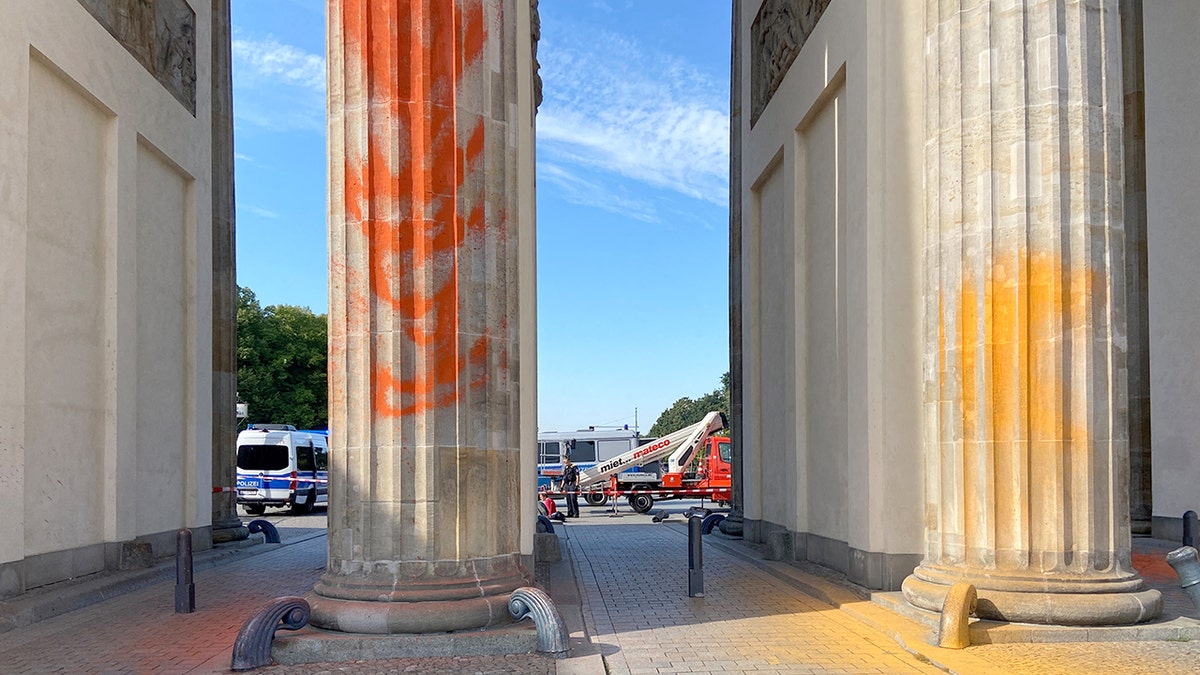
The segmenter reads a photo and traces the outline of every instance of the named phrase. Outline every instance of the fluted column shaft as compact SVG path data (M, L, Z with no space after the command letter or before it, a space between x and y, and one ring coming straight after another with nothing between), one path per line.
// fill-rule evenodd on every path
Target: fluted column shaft
M213 271L213 347L212 471L214 487L232 488L236 485L237 387L236 314L237 310L234 162L231 51L231 16L229 0L214 0L212 4L212 69L213 121L212 125ZM212 495L213 542L247 539L249 533L238 518L234 493L223 490Z
M990 618L1061 624L1133 623L1158 615L1162 598L1145 588L1130 564L1127 392L1120 34L1117 0L927 0L926 158L927 186L925 370L927 533L925 560L903 586L913 604L937 610L950 583L966 580L979 588L979 614Z
M330 386L331 460L328 570L313 590L313 624L350 632L388 633L454 630L507 621L507 594L528 581L519 556L519 447L517 276L516 29L514 0L330 0L328 8L330 205Z

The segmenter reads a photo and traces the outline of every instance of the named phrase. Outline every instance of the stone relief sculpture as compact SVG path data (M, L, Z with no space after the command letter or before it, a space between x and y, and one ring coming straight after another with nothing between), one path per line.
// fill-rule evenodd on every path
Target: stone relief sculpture
M766 0L760 9L751 27L751 126L755 123L768 103L831 0Z
M158 17L155 46L156 60L155 67L152 71L160 82L186 105L190 102L190 109L194 115L196 95L195 39L194 16L184 17L179 15L171 16L160 13Z
M540 65L537 56L541 30L540 25L540 17L538 5L538 0L531 0L531 28L533 82L534 109L535 113L543 100L543 82L540 72Z
M195 36L196 14L185 0L78 0L115 39L191 113L195 115L196 97Z

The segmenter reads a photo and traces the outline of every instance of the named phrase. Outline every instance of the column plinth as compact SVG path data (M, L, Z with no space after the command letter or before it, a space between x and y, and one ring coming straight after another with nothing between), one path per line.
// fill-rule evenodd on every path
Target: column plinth
M940 613L947 593L954 583L967 582L975 586L978 593L976 617L1001 621L1063 625L1122 625L1144 622L1161 614L1162 598L1158 591L1146 588L1143 581L1135 573L1113 574L1089 573L1042 575L1025 573L1006 574L984 569L975 569L924 563L902 583L902 591L912 605Z
M309 597L314 625L331 630L372 634L445 632L510 622L508 594L531 581L520 560L520 355L518 302L519 196L516 0L330 0L328 12L330 203L330 430L329 563Z
M1151 619L1161 613L1162 595L1146 588L1132 568L1129 511L1129 399L1127 366L1120 20L1116 0L1049 2L926 1L926 191L924 376L926 523L925 560L903 584L904 596L915 606L938 612L952 583L967 582L977 587L979 617L999 620L1068 625L1130 624Z
M349 573L326 574L315 586L312 601L312 622L332 630L363 633L411 633L455 630L467 625L484 626L510 621L507 603L510 591L527 583L526 573L517 554L465 561L377 563L373 569Z

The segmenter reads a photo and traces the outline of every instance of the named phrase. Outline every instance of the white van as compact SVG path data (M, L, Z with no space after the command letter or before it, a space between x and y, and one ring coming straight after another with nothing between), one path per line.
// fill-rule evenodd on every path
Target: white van
M262 515L268 506L289 506L293 513L309 513L315 504L327 504L328 472L328 432L298 431L291 425L267 424L253 424L239 435L237 441L237 503L241 505L252 515Z

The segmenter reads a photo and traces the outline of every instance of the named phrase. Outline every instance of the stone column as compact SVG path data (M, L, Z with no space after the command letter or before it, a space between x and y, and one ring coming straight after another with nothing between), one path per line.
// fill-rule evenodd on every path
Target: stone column
M520 561L518 307L516 0L329 0L327 20L330 186L330 389L331 457L328 568L311 594L312 624L333 630L367 633L418 633L474 628L508 621L507 594L529 581Z
M902 585L906 598L919 607L938 611L949 585L963 580L978 587L980 617L1013 621L1076 625L1129 624L1158 616L1162 596L1146 587L1131 567L1129 501L1120 33L1117 0L1055 1L927 0L926 160L927 186L925 375L927 531L925 560Z
M731 14L730 153L729 195L730 315L730 371L731 503L730 516L717 526L723 533L733 536L742 536L744 523L742 459L744 444L743 426L744 422L742 406L744 385L743 370L743 350L742 258L741 152L742 52L739 1L733 0Z
M1131 529L1136 534L1150 534L1152 521L1150 364L1146 194L1145 111L1144 102L1145 92L1142 29L1142 0L1120 0L1124 105L1124 125L1123 129L1125 168L1124 213L1126 256L1126 296L1129 378L1130 474L1130 499Z
M234 487L236 480L236 316L237 298L235 242L234 154L232 112L231 23L229 0L215 0L212 4L212 198L213 282L212 286L213 336L212 474L214 487ZM235 493L221 491L212 494L212 538L214 543L248 538L249 533L237 516Z

